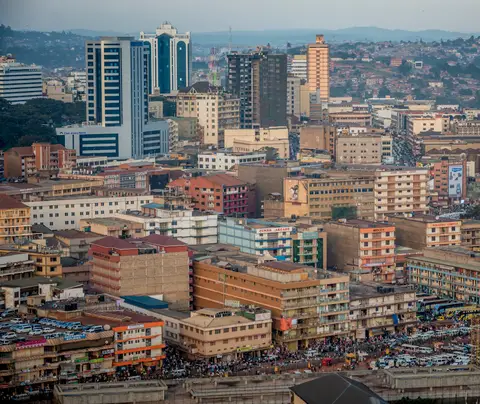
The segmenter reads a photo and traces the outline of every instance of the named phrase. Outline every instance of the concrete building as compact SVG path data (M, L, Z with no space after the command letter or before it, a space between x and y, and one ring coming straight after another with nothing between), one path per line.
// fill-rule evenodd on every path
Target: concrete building
M319 100L324 103L328 102L330 95L330 70L329 47L326 43L323 35L317 35L315 44L309 44L307 50L307 78L310 90L310 92L319 92Z
M410 217L395 215L387 215L386 220L394 226L396 230L397 243L402 246L413 248L419 250L430 247L461 245L462 240L461 236L462 232L462 220L442 219L434 216L421 214L416 214Z
M195 311L186 316L182 312L180 318L170 310L162 310L160 314L163 320L172 323L178 323L179 340L166 338L167 342L175 344L181 350L187 352L190 359L204 360L209 359L228 362L242 358L244 355L259 354L261 350L269 349L272 343L272 324L271 313L267 310L259 308L254 309L225 307L216 309L206 308Z
M336 150L335 159L338 164L379 164L393 162L392 151L392 137L387 135L373 134L366 134L357 136L343 135L338 136L336 140Z
M194 199L194 208L203 211L209 211L221 213L226 215L233 214L247 215L253 208L254 202L254 196L252 190L251 185L234 177L227 174L218 174L214 175L188 178L180 178L169 183L168 188L182 192L190 196Z
M29 201L25 203L28 208L28 222L34 224L43 224L52 230L67 230L80 228L80 220L95 217L108 217L118 212L128 210L141 210L141 206L147 203L153 202L153 195L142 195L140 196L126 196L108 197L86 196L55 198L36 201Z
M453 199L454 200L465 199L467 195L467 160L452 160L447 157L443 157L438 161L432 162L432 170L434 182L434 192L438 193L439 200L449 201Z
M423 257L408 257L406 267L409 283L415 285L416 289L421 292L435 295L441 298L445 298L462 301L466 303L480 304L480 254L473 252L468 249L456 246L449 246L423 249Z
M350 330L352 338L359 340L365 340L372 337L389 333L407 332L417 325L416 310L417 312L417 299L415 291L408 287L404 286L398 286L386 287L375 284L362 283L356 284L350 283Z
M5 99L13 104L22 104L29 100L43 97L42 88L42 74L40 66L17 63L13 57L5 56L0 56L0 97Z
M476 136L480 136L480 121L477 116L476 120L462 121L458 121L453 123L452 127L452 131L455 136L460 137Z
M301 117L301 90L302 80L298 77L293 76L289 75L287 79L287 115L293 115L297 117Z
M291 70L288 72L290 73L294 76L306 81L308 80L307 67L307 55L293 55L293 57L291 63Z
M33 260L30 257L27 252L18 252L8 251L6 252L0 252L0 282L15 280L33 277L36 271L36 267Z
M372 127L372 114L368 112L356 111L346 112L328 113L328 119L330 123L340 125L350 125L357 126Z
M327 261L330 266L335 266L341 271L350 273L351 278L355 279L385 283L395 283L395 226L354 219L337 222L328 222L323 225L327 234L328 246L328 256Z
M76 151L73 149L67 149L63 146L59 144L54 145L47 143L34 143L30 146L22 147L14 147L4 152L4 176L7 178L34 176L36 174L57 175L60 170L68 170L76 167Z
M310 342L327 337L348 335L348 323L349 277L324 271L315 272L313 268L287 262L266 262L260 263L256 260L249 260L238 255L199 258L194 261L194 305L198 308L208 307L223 308L230 300L246 305L253 304L271 311L273 322L273 337L276 343L294 351L308 347Z
M473 251L480 252L480 221L474 220L463 220L461 227L461 241L462 239L461 245L466 248L472 249Z
M51 244L54 249L62 249L62 257L69 257L84 262L88 260L88 256L90 245L91 243L104 237L103 235L92 232L90 228L83 228L89 231L69 230L54 231L54 240Z
M289 159L290 153L288 131L288 127L268 127L270 128L252 129L231 129L225 131L225 147L232 148L234 152L241 153L248 153L258 151L262 151L268 148L272 148L276 149L279 159Z
M151 235L144 238L129 241L108 237L95 241L91 245L92 268L91 273L91 284L94 289L107 293L119 296L128 295L162 295L164 300L174 309L185 310L189 308L189 258L186 244L167 236Z
M177 117L188 118L197 118L201 136L200 143L208 145L213 145L217 147L223 143L223 133L225 129L236 129L240 127L240 99L223 92L220 88L212 86L207 82L197 82L191 86L180 90L177 95Z
M112 328L114 335L114 344L115 348L113 366L115 367L144 365L142 366L161 366L163 359L165 359L164 349L166 346L163 339L163 329L164 323L160 321L132 325L124 325Z
M43 83L43 92L47 98L52 99L63 102L72 103L74 100L74 94L68 91L68 87L62 81L56 80L49 80L44 82Z
M57 133L62 143L68 148L76 150L79 156L105 156L111 158L141 158L148 155L168 153L168 121L149 121L149 81L152 70L150 61L151 53L150 45L146 42L136 40L132 37L104 37L98 40L86 41L87 85L87 98L86 107L87 125L57 128Z
M258 50L249 54L243 54L233 53L228 55L227 78L227 91L240 99L240 128L248 128L283 126L287 124L286 114L287 110L286 102L287 82L287 56L283 54L271 54L263 50Z
M226 150L224 151L217 151L203 152L198 154L198 168L202 169L224 171L229 171L237 167L242 163L260 162L264 162L266 158L266 153L262 152L244 153L236 153Z
M327 150L332 156L336 156L337 130L335 126L327 124L309 124L300 128L300 149L304 149Z
M27 205L14 198L0 193L0 244L10 244L19 243L23 240L31 240L34 236L31 225L31 208Z
M191 85L192 63L192 45L190 31L183 34L179 33L176 28L169 23L164 23L159 26L154 34L149 34L144 32L140 32L140 40L148 42L150 51L149 58L149 64L151 71L148 88L150 94L158 92L161 94L168 94L174 92Z

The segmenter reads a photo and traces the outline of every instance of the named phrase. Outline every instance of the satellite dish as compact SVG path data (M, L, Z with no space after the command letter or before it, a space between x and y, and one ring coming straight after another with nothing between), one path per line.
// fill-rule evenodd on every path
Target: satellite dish
M112 327L108 324L105 324L107 325L103 325L105 326L103 327L105 331L109 331L111 328Z

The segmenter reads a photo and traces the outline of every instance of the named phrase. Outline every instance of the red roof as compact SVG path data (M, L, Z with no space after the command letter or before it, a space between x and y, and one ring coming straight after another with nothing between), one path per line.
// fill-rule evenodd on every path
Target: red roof
M20 156L34 156L33 148L31 146L27 146L25 147L15 147L10 149L6 151L6 153L13 152L17 153Z
M147 243L152 244L158 246L186 246L187 244L182 242L177 239L173 237L154 234L138 239Z
M215 175L202 177L207 180L222 186L242 186L248 184L244 181L242 181L237 178L232 176L228 174L217 174Z
M18 200L8 195L4 194L0 194L0 209L25 209L29 207Z
M90 244L109 248L122 249L137 249L138 247L125 240L117 238L110 236L109 236L93 242Z

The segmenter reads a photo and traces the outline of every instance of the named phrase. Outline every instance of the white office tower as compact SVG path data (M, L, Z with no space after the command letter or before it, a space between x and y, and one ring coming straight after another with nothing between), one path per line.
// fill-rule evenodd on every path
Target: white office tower
M192 61L191 40L190 32L183 34L178 33L176 28L169 23L165 23L156 29L155 34L151 34L140 32L140 39L148 43L151 49L151 80L149 89L150 93L155 93L166 94L178 91L180 89L190 86L191 78Z
M13 104L21 104L31 99L43 97L42 88L42 75L40 66L28 65L16 62L14 58L9 55L7 56L0 56L0 98L4 98Z
M87 122L81 126L57 129L57 133L67 148L75 148L80 156L105 156L111 158L142 158L146 156L168 153L168 121L149 121L148 110L148 95L150 64L150 47L142 41L135 40L131 37L104 37L99 40L86 42L87 82Z

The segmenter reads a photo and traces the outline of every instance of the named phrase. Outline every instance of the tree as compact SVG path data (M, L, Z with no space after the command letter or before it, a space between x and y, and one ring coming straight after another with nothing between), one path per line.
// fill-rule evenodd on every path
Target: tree
M279 159L278 151L276 148L270 147L265 147L260 150L266 153L266 161L275 161Z
M408 62L405 60L404 59L402 63L398 68L399 73L405 76L407 76L411 73L412 69L412 65Z
M384 98L389 95L390 95L390 91L386 86L382 86L379 90L378 97L380 98Z

